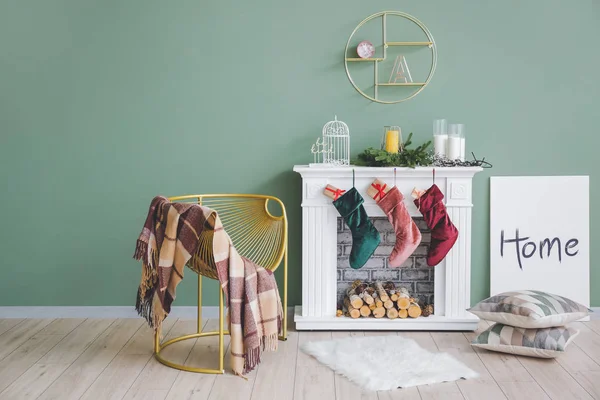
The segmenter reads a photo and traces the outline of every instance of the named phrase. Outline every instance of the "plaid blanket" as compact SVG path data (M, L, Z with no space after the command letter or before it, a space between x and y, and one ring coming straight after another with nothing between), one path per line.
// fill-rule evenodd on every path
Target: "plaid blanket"
M137 242L134 258L142 261L142 277L137 296L136 309L140 315L146 319L151 327L158 329L170 311L172 303L176 296L176 287L183 278L183 268L198 250L200 234L207 230L213 234L212 254L217 268L217 275L225 295L229 321L231 364L234 374L241 375L252 370L259 363L262 350L276 350L282 322L282 307L275 278L272 273L238 254L224 229L216 211L196 204L184 203L171 203L164 197L158 196L152 200L144 226Z

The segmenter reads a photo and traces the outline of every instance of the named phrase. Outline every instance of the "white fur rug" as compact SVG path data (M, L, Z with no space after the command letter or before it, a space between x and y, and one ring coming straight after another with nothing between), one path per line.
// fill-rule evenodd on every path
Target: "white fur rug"
M457 380L463 378L476 378L478 374L446 353L432 353L422 348L413 340L396 336L372 336L368 337L352 337L326 341L308 342L301 347L304 352L313 356L319 361L363 388L369 390L387 390Z

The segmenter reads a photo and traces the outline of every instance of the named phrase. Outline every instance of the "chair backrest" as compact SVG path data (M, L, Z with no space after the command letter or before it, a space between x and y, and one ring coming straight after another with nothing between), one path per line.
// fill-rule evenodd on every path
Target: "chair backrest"
M229 194L204 194L202 195L190 195L170 197L169 201L192 202L205 206L217 211L225 230L230 237L238 253L266 269L273 271L279 266L287 248L287 219L284 204L276 197L263 195ZM274 216L269 210L269 201L278 204L281 209L281 216Z

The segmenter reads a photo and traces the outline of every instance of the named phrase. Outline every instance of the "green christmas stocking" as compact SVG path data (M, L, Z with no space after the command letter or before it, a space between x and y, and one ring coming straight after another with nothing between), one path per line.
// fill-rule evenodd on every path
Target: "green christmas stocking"
M369 219L363 206L364 199L354 187L333 202L333 204L352 232L352 248L349 260L351 268L357 269L361 268L371 256L380 243L380 235Z

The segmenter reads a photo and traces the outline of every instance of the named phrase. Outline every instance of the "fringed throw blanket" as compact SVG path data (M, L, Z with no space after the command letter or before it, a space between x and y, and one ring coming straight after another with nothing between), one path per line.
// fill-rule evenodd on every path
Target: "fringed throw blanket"
M252 370L259 363L262 350L276 350L278 335L281 330L283 312L275 278L272 273L238 254L224 229L217 213L209 208L189 203L172 203L160 196L153 199L142 231L137 242L134 258L142 261L142 277L136 301L136 311L146 319L151 327L158 329L168 314L175 296L176 287L183 278L183 269L199 248L201 235L208 232L213 235L211 254L216 265L216 272L223 290L229 314L231 365L235 374L242 375Z

